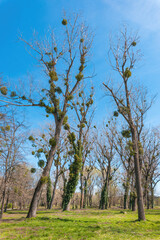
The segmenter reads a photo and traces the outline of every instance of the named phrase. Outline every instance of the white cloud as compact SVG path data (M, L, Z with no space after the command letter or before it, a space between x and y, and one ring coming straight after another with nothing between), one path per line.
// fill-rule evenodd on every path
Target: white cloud
M113 11L116 11L117 13L118 14L134 23L138 24L139 26L147 29L151 31L156 31L160 30L160 0L133 0L135 1L127 0L104 0L102 1L112 7Z

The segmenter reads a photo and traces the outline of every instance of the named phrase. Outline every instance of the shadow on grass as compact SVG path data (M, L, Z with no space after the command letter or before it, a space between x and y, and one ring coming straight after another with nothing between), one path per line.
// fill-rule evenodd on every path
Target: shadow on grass
M93 224L97 223L93 220L83 220L75 219L61 218L56 218L42 217L37 217L36 219L44 221L49 220L47 221L57 222L55 221L59 222L58 221L62 222L66 222L81 223L95 223Z
M12 218L4 219L0 220L0 222L4 223L8 223L19 222L23 221L27 218L24 217L20 217L22 218L19 218L15 219L17 218Z
M14 211L10 210L5 213L10 214L27 214L28 211L15 211L17 210Z

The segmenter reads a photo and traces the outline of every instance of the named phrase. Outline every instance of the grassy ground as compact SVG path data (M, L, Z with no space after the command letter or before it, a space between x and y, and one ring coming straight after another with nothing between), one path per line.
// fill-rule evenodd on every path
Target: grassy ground
M146 222L137 222L137 214L127 210L125 215L119 210L102 210L88 209L86 210L75 210L68 212L63 212L60 210L52 210L48 211L44 210L39 211L35 219L25 219L27 212L23 211L8 211L8 213L4 215L4 219L0 223L0 239L19 239L28 240L32 239L39 240L45 239L48 240L55 239L59 240L64 239L69 239L73 240L78 239L95 239L99 239L130 240L134 239L136 240L141 239L145 240L160 239L160 209L150 210L146 210Z

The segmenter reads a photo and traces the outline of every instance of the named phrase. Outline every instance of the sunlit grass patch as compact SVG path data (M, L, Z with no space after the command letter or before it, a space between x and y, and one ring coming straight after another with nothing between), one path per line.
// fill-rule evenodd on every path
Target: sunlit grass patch
M69 212L63 212L60 210L43 210L39 211L36 218L28 219L25 218L27 211L10 211L4 215L4 219L0 225L0 239L22 239L26 240L33 239L79 239L112 239L117 240L124 239L128 240L133 239L149 239L147 240L156 239L160 239L160 209L150 210L146 210L146 222L141 222L137 221L137 212L133 212L128 210L123 213L123 211L117 210L106 210L89 209L85 210L73 210Z

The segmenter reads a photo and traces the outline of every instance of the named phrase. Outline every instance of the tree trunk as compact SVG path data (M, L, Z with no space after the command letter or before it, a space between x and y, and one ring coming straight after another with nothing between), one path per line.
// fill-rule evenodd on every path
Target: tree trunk
M154 206L154 190L152 186L151 188L151 207L153 210Z
M109 164L108 169L106 175L106 177L104 185L102 189L101 196L101 198L99 208L102 209L107 209L108 207L108 197L109 183L110 170L110 166Z
M124 209L127 209L127 203L128 197L129 187L127 186L125 187L124 200Z
M81 195L80 202L80 209L84 208L83 207L84 198L84 194L83 181L83 168L82 171L80 175L81 191Z
M2 198L2 202L0 215L0 219L2 219L4 210L4 205L6 192L6 188L5 186L3 191Z
M89 197L89 204L91 208L92 206L92 194L90 192Z
M150 202L149 191L147 191L147 209L151 208L150 207Z
M132 211L136 211L136 197L134 196L132 196Z
M7 197L7 198L4 211L5 213L7 210L7 208L9 200L9 196L10 190L8 188Z
M137 197L138 213L138 218L139 222L141 220L145 220L144 206L143 201L143 195L141 183L141 175L139 163L139 152L137 138L138 140L137 136L136 129L133 128L132 131L132 138L134 154L134 163L135 169L136 185Z
M130 174L128 170L127 175L125 186L124 200L124 209L127 209L127 204L128 196L130 181L130 175L129 177Z
M87 179L85 177L85 181L84 192L84 197L83 208L86 208L87 198Z
M51 202L49 208L50 209L52 209L54 198L55 196L56 188L58 180L58 176L57 175L55 181L54 185L52 197Z

